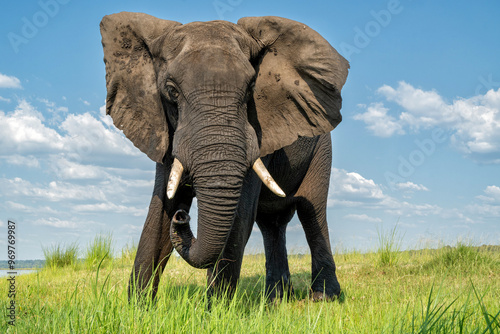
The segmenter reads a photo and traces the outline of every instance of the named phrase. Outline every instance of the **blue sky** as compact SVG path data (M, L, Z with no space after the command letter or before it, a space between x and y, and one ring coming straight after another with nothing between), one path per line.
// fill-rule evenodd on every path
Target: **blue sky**
M139 239L153 187L154 163L131 144L102 112L106 91L98 22L105 15L122 11L136 11L183 23L220 19L236 22L240 17L271 15L286 17L305 23L323 35L352 64L343 92L343 121L333 132L334 155L328 213L331 241L335 249L373 250L378 243L377 231L390 229L397 223L405 249L466 239L478 243L500 244L500 41L500 4L495 1L311 1L216 0L212 1L107 1L97 2L43 0L4 3L0 16L0 244L5 245L7 219L15 220L18 228L18 259L43 258L42 248L53 244L77 242L82 250L97 233L113 233L116 251ZM295 251L308 249L298 220L294 218L288 227L288 247ZM262 251L262 239L257 229L249 240L248 251ZM6 259L6 252L1 252L0 259Z

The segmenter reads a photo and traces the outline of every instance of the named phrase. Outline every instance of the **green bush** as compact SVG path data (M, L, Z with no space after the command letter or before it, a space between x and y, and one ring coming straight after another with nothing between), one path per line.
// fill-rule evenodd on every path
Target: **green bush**
M77 264L78 246L75 242L66 246L62 246L59 244L51 246L47 248L43 247L42 246L45 260L45 268L61 268L67 266L73 266Z

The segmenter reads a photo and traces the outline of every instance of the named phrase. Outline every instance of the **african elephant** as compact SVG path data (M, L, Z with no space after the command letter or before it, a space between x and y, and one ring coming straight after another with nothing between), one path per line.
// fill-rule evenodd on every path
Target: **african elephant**
M326 217L326 206L332 155L330 133L341 121L341 90L346 80L349 64L324 38L304 24L279 17L248 17L240 19L237 24L224 21L196 22L185 24L156 18L145 14L123 12L104 17L100 25L106 70L106 110L117 127L143 152L157 164L154 190L148 213L139 243L130 281L142 291L152 278L153 298L156 293L160 275L174 248L191 266L208 269L209 294L225 289L233 290L239 278L244 249L255 221L263 233L266 261L266 288L272 300L292 291L285 242L286 226L296 211L303 226L312 256L312 295L314 299L331 298L340 294L330 245ZM196 239L189 226L189 209L195 195L198 201L198 229Z

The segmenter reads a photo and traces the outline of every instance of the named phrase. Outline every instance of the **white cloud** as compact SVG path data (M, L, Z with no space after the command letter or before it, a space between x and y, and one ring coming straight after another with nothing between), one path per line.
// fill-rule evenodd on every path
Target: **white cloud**
M482 202L472 204L466 207L468 211L483 218L491 218L495 219L500 220L500 187L494 185L490 186L487 186L484 191L484 194L476 197Z
M38 159L32 155L27 156L23 156L15 154L10 156L4 157L7 163L14 165L25 166L32 168L36 168L40 167L40 164Z
M13 76L3 75L5 74L0 73L0 88L22 88L21 83L19 79Z
M369 204L380 203L385 197L380 186L376 184L373 180L367 179L355 172L348 172L342 169L332 168L330 183L330 193L328 199L328 207L339 205L346 206L358 206L362 204Z
M0 97L0 101L9 103L12 101L8 98L5 98L1 96Z
M67 154L77 161L88 160L99 160L113 161L110 156L135 157L143 157L142 153L125 137L121 131L112 126L108 116L101 115L101 120L96 119L89 112L81 115L68 114L59 127L61 132L45 125L45 117L27 101L21 100L13 112L7 113L0 112L0 153L3 156L15 154L29 155L58 154L63 153ZM41 101L51 107L53 103L46 100Z
M73 221L63 220L53 217L49 217L51 218L41 218L34 221L35 226L36 225L42 225L54 227L59 228L69 228L73 229L78 227L77 223Z
M16 210L27 212L31 209L30 208L23 204L10 201L7 201L5 204L10 208Z
M121 229L125 231L129 234L137 234L141 232L144 226L140 225L124 224Z
M448 105L438 93L434 91L425 91L415 88L411 85L404 82L399 82L397 90L387 85L381 87L376 91L384 96L387 100L395 102L406 110L400 116L400 120L403 125L409 126L414 129L422 127L430 127L455 122L458 116L454 113L452 106Z
M35 185L26 180L17 177L13 179L0 178L0 185L3 191L2 192L8 197L16 196L34 198L39 198L53 202L75 200L81 201L86 200L97 200L102 201L107 199L104 193L98 186L92 185L88 185L84 186L65 182L52 181L47 185Z
M90 106L90 102L87 101L81 98L79 98L79 102L80 100L84 105L89 106Z
M24 204L10 201L6 201L5 203L9 209L10 209L27 213L33 213L37 215L44 214L49 214L53 215L56 214L60 214L58 211L48 206L43 206L33 207L25 205Z
M396 189L409 192L416 191L428 191L428 188L420 184L416 184L409 181L404 183L399 183L395 184Z
M382 219L374 217L369 216L366 214L349 214L342 217L345 219L357 221L360 221L372 223L381 223L382 221Z
M102 167L91 165L85 165L70 161L65 158L61 155L51 157L51 166L55 173L57 175L61 178L66 180L89 179L101 179L107 177L108 175Z
M13 112L7 115L0 111L0 154L37 153L58 150L64 149L63 137L54 130L45 126L43 123L44 119L43 115L27 102L22 100Z
M402 125L397 122L395 118L386 113L390 110L384 107L382 103L374 103L369 106L365 108L368 110L364 113L355 115L354 118L356 120L361 120L367 124L367 128L377 136L382 137L389 137L395 134L403 135L406 132L403 129Z
M132 206L118 205L114 203L108 202L103 202L96 204L83 204L74 206L73 209L78 212L102 212L104 213L109 212L125 214L131 214L135 216L144 216L147 212L147 208L140 209Z
M493 186L487 186L487 187L484 191L486 195L493 199L493 201L499 204L500 206L500 187L492 185Z
M120 154L132 156L142 155L142 153L137 149L125 138L121 132L115 128L108 128L101 122L88 113L80 115L70 114L59 127L68 133L68 137L67 149L73 152L77 152L83 155L97 154L112 155Z
M328 206L333 207L356 208L356 210L381 210L396 217L410 217L421 216L438 215L442 214L443 209L436 205L424 203L425 204L417 204L399 200L384 193L381 186L370 179L365 178L359 174L354 172L348 172L342 169L333 168L331 173L330 190L328 198Z
M414 131L439 127L452 132L451 140L455 147L476 159L491 163L500 163L500 90L490 90L483 95L479 95L469 98L456 98L451 103L447 102L435 91L424 91L404 82L399 82L398 87L394 88L387 85L382 86L376 91L388 101L395 103L404 109L396 118L388 115L389 110L383 103L377 102L365 107L367 112L356 115L354 119L363 121L374 135L385 137L403 133L406 127Z

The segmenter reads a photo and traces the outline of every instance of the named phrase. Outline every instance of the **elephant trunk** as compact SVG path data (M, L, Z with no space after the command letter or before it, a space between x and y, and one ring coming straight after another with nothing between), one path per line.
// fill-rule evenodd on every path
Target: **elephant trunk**
M172 221L170 234L172 243L179 254L192 266L198 268L205 268L215 263L223 251L235 218L244 178L249 169L246 149L247 139L243 133L236 133L231 136L227 136L228 127L220 126L216 128L212 125L211 129L207 128L201 129L193 139L195 145L191 154L193 159L189 169L198 201L198 238L194 237L189 225L189 215L184 211L180 210L175 213Z

